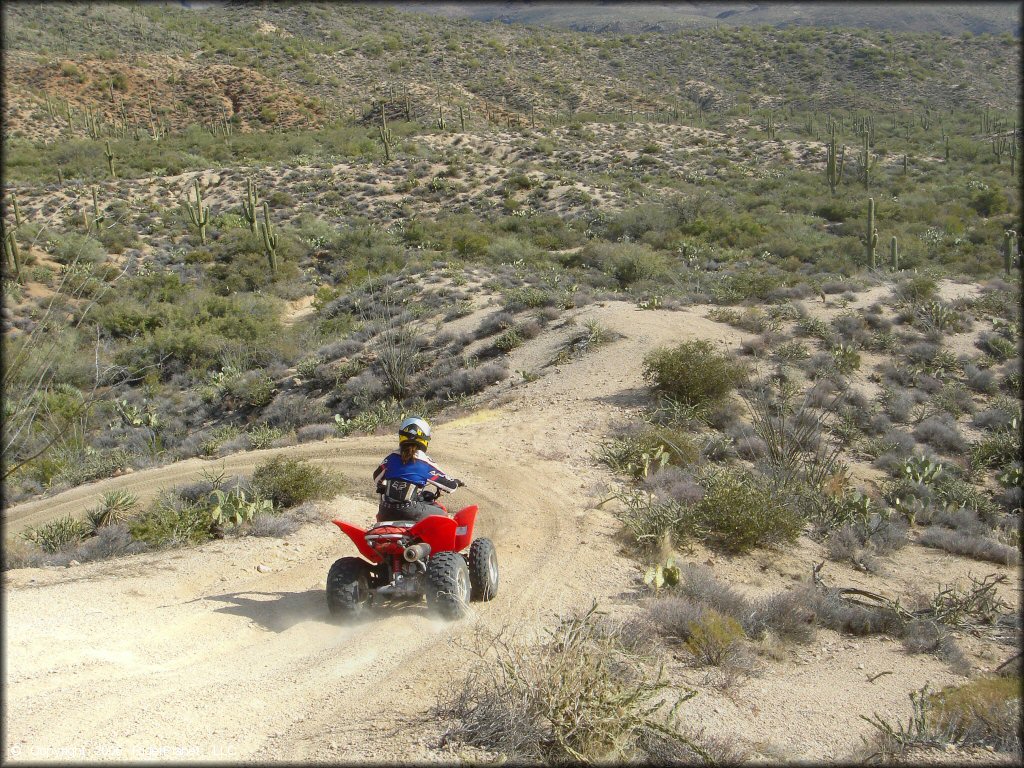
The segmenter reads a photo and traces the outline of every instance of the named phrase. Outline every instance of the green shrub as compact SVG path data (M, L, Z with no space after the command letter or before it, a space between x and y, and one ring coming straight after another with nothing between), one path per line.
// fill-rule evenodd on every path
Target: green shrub
M319 467L298 459L286 459L280 456L275 456L257 466L252 477L252 488L263 497L270 499L278 509L290 508L307 501L331 498L341 489L341 482Z
M759 546L794 542L802 530L804 521L785 499L775 493L767 484L747 473L729 469L714 473L704 481L705 495L697 504L689 508L683 526L690 534L708 544L728 552L745 553Z
M598 453L598 458L612 469L638 480L648 475L653 469L670 464L681 466L694 463L699 459L700 451L688 435L663 427L646 427L636 432L613 439L602 446Z
M510 311L515 312L525 308L535 308L555 304L555 297L550 293L539 288L527 286L507 290L504 294L504 307Z
M90 236L73 232L69 232L60 236L53 249L53 258L61 264L69 265L74 263L91 264L102 262L106 257L106 251L100 242Z
M726 355L716 352L710 341L702 339L683 343L673 348L659 348L646 356L643 363L643 377L658 391L688 405L712 404L724 400L744 375L743 367Z
M209 506L201 501L194 502L185 500L172 494L165 494L158 499L152 507L127 523L132 538L155 548L170 547L199 543L210 539L212 520Z
M916 275L901 282L895 289L895 293L898 298L913 303L920 303L933 299L937 290L937 281L929 275Z
M518 331L514 328L510 328L503 333L495 340L494 344L495 348L504 353L507 353L520 346L524 342Z
M245 406L256 408L266 407L273 399L276 392L276 385L270 377L261 371L249 371L239 376L229 379L225 386L225 396L230 398Z
M743 628L736 619L722 614L712 608L707 608L702 611L700 616L687 627L689 636L685 642L685 646L698 662L705 665L722 666L726 664L734 657L745 634Z
M75 545L82 541L90 531L90 526L87 522L74 518L70 514L42 525L39 529L30 528L22 533L22 537L40 547L44 552L52 554Z
M284 433L282 429L276 427L272 427L265 423L253 426L248 431L253 450L257 450L269 448L274 441L282 437Z
M1020 721L1020 678L985 676L959 686L948 686L930 696L931 709L929 720L938 731L950 731L960 743L984 743L1002 747L1012 744L1018 733Z

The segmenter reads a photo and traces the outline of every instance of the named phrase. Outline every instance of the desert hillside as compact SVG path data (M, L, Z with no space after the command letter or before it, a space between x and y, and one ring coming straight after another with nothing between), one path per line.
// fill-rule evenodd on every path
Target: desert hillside
M1014 764L1021 762L1021 207L1019 43L994 6L975 5L935 27L874 6L861 24L820 21L836 5L803 4L812 23L781 24L783 5L718 7L721 21L668 23L648 7L596 4L588 26L565 4L479 4L475 20L450 4L29 3L4 5L3 374L5 757L8 761L343 762ZM449 510L479 505L475 536L494 542L501 581L496 595L443 618L433 602L373 603L353 617L328 600L332 562L358 553L331 520L370 526L378 508L371 475L410 414L432 423L431 457L467 484L448 499Z

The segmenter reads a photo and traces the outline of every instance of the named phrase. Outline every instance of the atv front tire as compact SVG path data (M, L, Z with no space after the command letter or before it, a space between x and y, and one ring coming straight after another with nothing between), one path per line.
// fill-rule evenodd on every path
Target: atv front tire
M438 553L430 559L427 569L427 583L426 598L429 607L448 619L458 619L466 614L471 592L470 572L466 562L462 555L456 552L447 551Z
M369 602L369 565L359 558L353 557L344 557L334 562L329 571L327 579L326 593L328 608L333 615L350 617L362 614Z
M496 550L492 542L484 537L473 541L469 551L468 561L471 584L471 599L475 601L489 601L498 593L499 575Z

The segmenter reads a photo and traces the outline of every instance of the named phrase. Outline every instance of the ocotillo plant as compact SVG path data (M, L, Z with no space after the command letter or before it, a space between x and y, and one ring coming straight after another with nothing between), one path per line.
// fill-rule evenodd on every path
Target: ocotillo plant
M206 228L209 220L210 211L208 206L203 206L200 184L198 178L194 182L194 186L196 194L196 204L194 208L191 202L186 195L186 204L188 215L193 225L198 228L202 245L206 245Z
M277 268L277 254L278 236L270 220L268 203L263 201L264 225L262 229L263 239L268 258L269 265L272 274L276 274Z
M378 128L380 137L385 153L385 162L391 162L391 157L390 148L393 143L393 139L391 130L387 125L384 105L382 102L381 107L381 123Z
M249 225L250 231L255 234L257 231L257 211L258 207L257 194L257 188L255 183L252 179L248 179L246 183L246 196L242 203L243 218Z
M1017 251L1017 234L1015 230L1009 229L1005 231L1004 266L1006 274L1009 275L1012 269L1014 257Z
M105 141L105 147L104 154L108 165L108 169L112 178L116 178L113 161L114 161L114 156L111 150L109 140Z
M868 261L871 269L876 269L876 264L875 250L878 240L878 233L875 227L875 202L873 198L869 198L868 202L867 227L867 235L866 242Z
M899 267L899 258L897 237L892 235L890 243L891 266L893 271L898 271Z

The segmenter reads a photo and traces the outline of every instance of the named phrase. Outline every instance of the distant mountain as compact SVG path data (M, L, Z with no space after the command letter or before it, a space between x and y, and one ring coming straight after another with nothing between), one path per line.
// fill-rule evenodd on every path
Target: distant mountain
M384 3L403 11L482 21L496 21L513 24L567 28L580 31L625 33L666 32L718 25L787 27L862 28L908 32L935 32L958 37L966 33L1021 36L1023 3L1017 2L934 3L918 2L840 3L776 3L654 2L414 2Z

